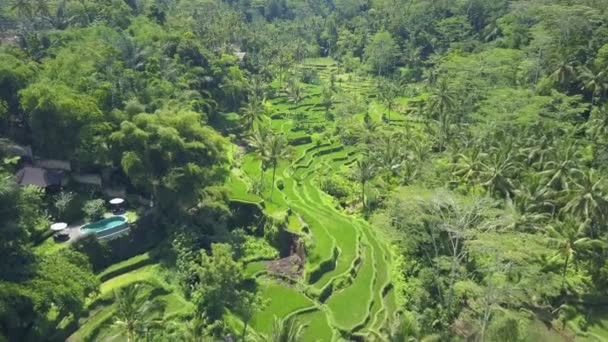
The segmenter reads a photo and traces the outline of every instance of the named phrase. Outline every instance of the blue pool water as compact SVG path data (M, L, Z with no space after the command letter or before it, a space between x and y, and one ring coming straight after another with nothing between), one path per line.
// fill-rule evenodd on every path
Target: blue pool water
M109 218L105 219L85 225L80 229L84 233L94 233L100 236L104 236L109 235L124 229L128 227L128 223L126 218L122 216L116 216Z

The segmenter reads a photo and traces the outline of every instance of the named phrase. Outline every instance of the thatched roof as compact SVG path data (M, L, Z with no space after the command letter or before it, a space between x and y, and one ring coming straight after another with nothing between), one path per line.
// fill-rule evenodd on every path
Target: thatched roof
M33 185L38 186L44 188L51 186L60 186L64 177L63 173L56 171L51 171L36 167L30 167L28 166L18 171L16 175L16 179L19 184L24 186L27 185Z
M35 162L36 166L41 168L48 169L53 169L67 171L71 171L71 163L68 161L57 160L51 159L40 159Z

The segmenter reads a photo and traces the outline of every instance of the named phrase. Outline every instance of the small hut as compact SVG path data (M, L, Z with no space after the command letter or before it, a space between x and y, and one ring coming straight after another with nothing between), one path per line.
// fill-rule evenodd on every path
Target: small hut
M21 186L33 185L52 191L59 190L63 184L65 179L64 173L60 171L54 171L36 167L26 166L18 171L16 175L16 180Z

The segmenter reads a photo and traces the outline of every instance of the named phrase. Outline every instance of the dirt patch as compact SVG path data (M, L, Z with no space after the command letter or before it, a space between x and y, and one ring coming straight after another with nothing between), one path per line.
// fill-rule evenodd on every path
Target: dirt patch
M295 254L288 257L272 261L267 262L267 268L270 272L292 278L299 278L302 276L304 267L302 259L296 254Z

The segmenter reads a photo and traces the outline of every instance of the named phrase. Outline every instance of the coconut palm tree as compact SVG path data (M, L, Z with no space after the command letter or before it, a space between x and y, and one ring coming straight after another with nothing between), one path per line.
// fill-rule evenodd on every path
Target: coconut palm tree
M422 336L421 330L417 321L413 314L407 312L393 318L389 323L388 327L384 328L381 332L381 340L388 342L412 342L435 341L439 340L437 336L430 335L428 336Z
M514 177L518 170L518 162L511 156L510 148L503 151L497 151L492 154L489 161L483 164L483 170L480 177L485 180L483 183L492 195L501 195L507 197L511 197L515 188Z
M432 94L429 100L429 109L437 115L441 116L441 114L451 111L456 105L456 98L457 94L453 91L450 88L446 77L439 80L436 88L432 90Z
M250 97L250 101L258 102L262 102L266 97L266 93L268 86L261 75L255 75L250 78L248 86L249 95Z
M590 119L587 124L588 131L595 142L602 143L606 141L606 137L608 137L608 106L604 105L600 107L594 107L591 113Z
M283 134L273 134L268 142L267 155L267 159L268 163L272 166L273 171L272 178L272 185L269 199L271 202L275 186L276 169L280 161L287 159L289 155L288 142Z
M556 160L549 161L545 164L543 172L538 173L547 180L546 187L554 189L558 191L564 190L568 190L570 179L571 181L571 175L580 170L576 167L580 164L577 159L578 152L575 145L571 145L566 148L557 149Z
M396 83L389 81L384 81L379 84L378 89L378 94L379 98L384 105L388 111L388 120L390 123L391 117L391 112L396 100L399 95L399 87Z
M292 77L294 78L291 78L285 90L290 101L291 102L297 106L302 100L303 99L304 91L303 87L300 85L299 81L296 77Z
M362 159L357 160L355 167L353 170L353 176L358 182L361 186L361 200L363 207L364 211L368 210L367 209L365 201L365 193L366 185L369 181L373 179L376 173L376 169L374 164L372 162L367 156Z
M542 169L545 165L546 160L548 156L550 156L554 149L552 145L552 139L546 135L543 135L539 137L535 136L535 133L539 130L537 129L530 131L526 132L530 137L524 141L524 146L521 150L525 157L525 161L527 165L531 166L537 169Z
M394 134L381 136L378 146L379 148L375 151L376 159L380 167L386 171L386 175L396 175L397 172L402 165L407 156L402 146L402 142L399 135Z
M324 108L325 108L325 113L326 117L328 119L330 110L335 101L334 94L330 86L326 86L322 88L321 97L321 103Z
M563 222L559 222L555 225L546 227L545 230L548 236L550 244L558 250L556 257L563 259L562 276L562 289L564 288L568 269L571 262L576 262L578 255L586 251L596 248L601 248L605 246L604 242L590 238L585 236L586 224L569 215Z
M567 202L562 209L564 212L572 214L583 220L595 222L606 219L608 211L608 198L604 189L604 180L596 173L594 169L590 169L583 172L579 171L573 186L566 194Z
M451 114L456 106L456 92L452 91L449 86L446 78L440 79L429 100L429 109L439 126L439 147L442 151L446 142L449 138L450 134L451 120Z
M483 169L483 158L485 157L485 153L482 152L480 146L473 146L472 148L461 154L457 156L457 161L454 166L453 175L457 176L467 183L474 181L478 179Z
M113 328L119 331L119 334L125 336L129 342L145 335L149 331L151 327L159 322L158 318L163 308L159 301L149 300L143 292L143 287L140 283L119 289L114 292L116 310L114 323L112 324Z
M34 9L30 0L14 0L11 5L10 9L15 12L21 17L31 17L32 14Z
M255 125L259 123L264 115L264 110L263 103L258 101L249 101L245 107L243 107L241 111L242 113L241 119L243 123L245 130L251 133L255 127Z
M576 70L572 63L564 60L559 63L557 67L550 77L559 85L564 86L568 84L572 79L576 78Z
M275 316L273 326L271 337L271 342L296 342L303 341L303 335L305 326L300 323L293 317L286 319L280 319Z
M172 321L171 324L173 327L172 337L178 341L189 342L209 342L214 341L212 337L208 335L206 328L209 324L209 323L205 314L197 314L190 320L186 322L181 321Z
M605 70L598 71L594 71L584 66L578 68L579 78L582 84L582 89L590 92L592 96L592 103L595 104L602 99L608 89L608 76Z
M272 132L268 125L258 125L257 127L250 136L247 140L248 144L253 148L258 158L261 162L261 170L260 181L261 187L260 191L263 191L263 181L265 172L267 168L268 158L268 145L273 133Z

